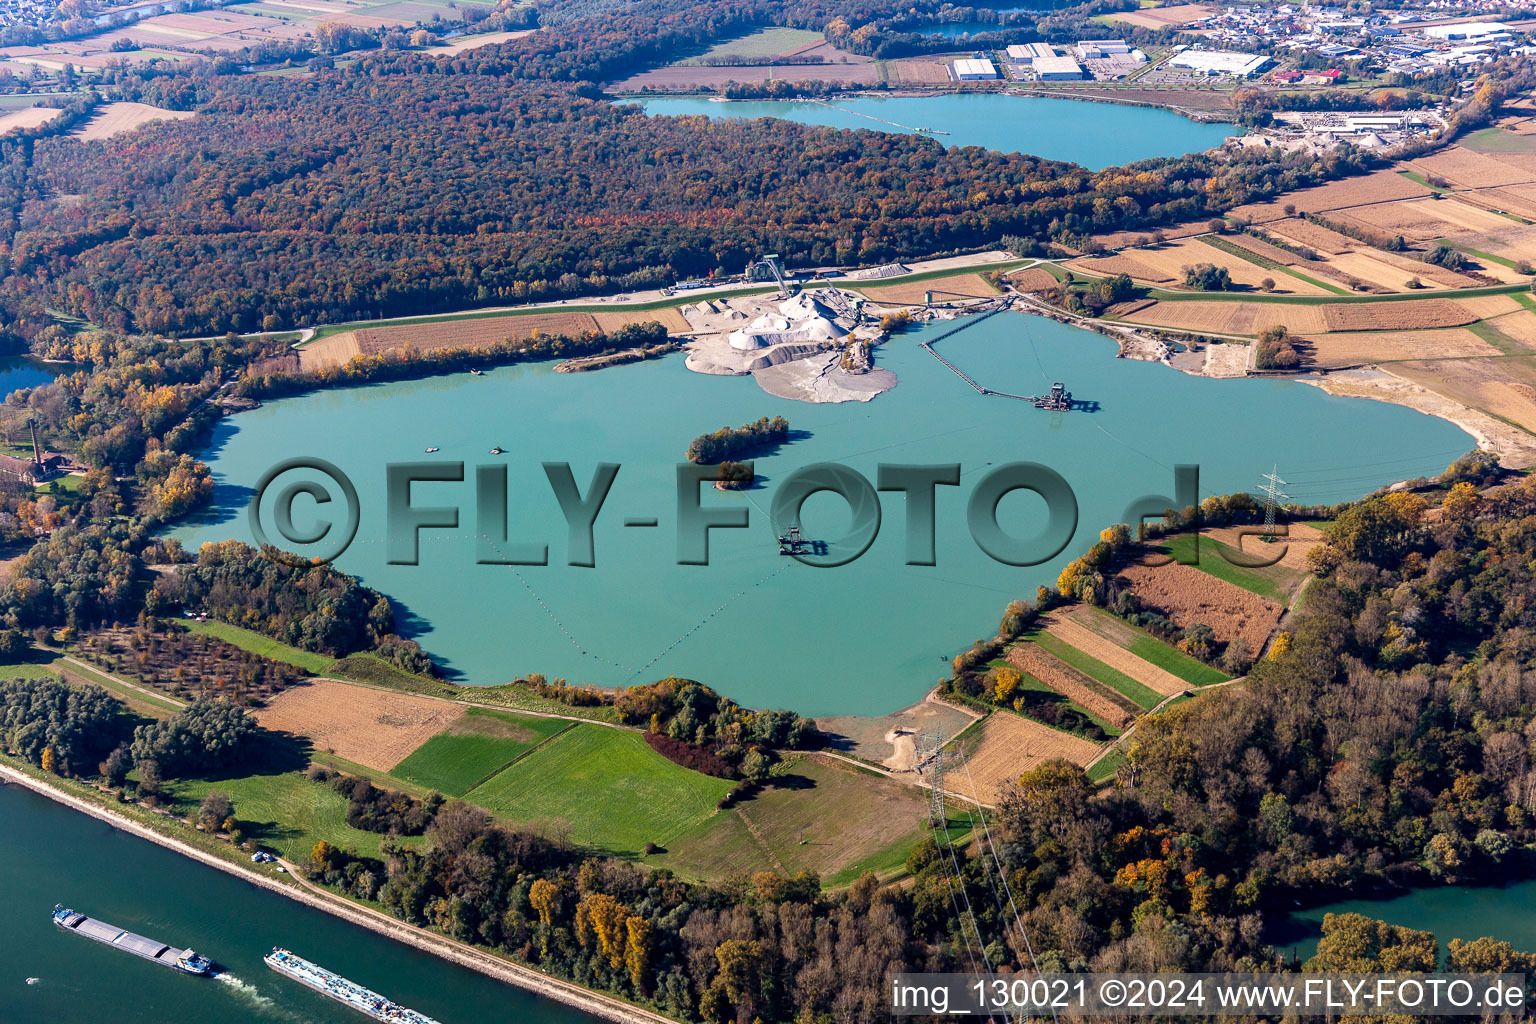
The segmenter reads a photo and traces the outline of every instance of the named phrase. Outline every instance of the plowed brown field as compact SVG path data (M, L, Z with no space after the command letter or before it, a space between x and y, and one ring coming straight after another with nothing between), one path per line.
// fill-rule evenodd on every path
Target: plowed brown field
M309 738L316 749L330 751L340 757L380 771L388 771L428 739L453 723L465 712L462 704L370 688L331 680L320 680L286 689L253 715L264 729L286 732Z
M1091 679L1032 643L1025 642L1014 646L1008 651L1007 660L1017 668L1038 680L1060 695L1074 702L1118 728L1124 728L1140 710L1134 703L1116 694L1112 697L1101 692Z

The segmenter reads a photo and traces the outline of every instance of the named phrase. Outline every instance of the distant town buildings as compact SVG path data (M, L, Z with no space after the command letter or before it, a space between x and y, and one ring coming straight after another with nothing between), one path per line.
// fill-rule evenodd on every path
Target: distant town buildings
M1476 40L1486 42L1508 40L1511 35L1511 26L1502 23L1490 22L1477 22L1464 24L1429 26L1423 29L1423 34L1427 37L1449 41L1468 40Z

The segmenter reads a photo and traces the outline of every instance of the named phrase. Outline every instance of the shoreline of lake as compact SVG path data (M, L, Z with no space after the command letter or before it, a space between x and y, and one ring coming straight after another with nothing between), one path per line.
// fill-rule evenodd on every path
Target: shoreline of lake
M1013 97L1087 102L1170 112L1197 124L1224 123L1238 127L1234 111L1185 106L1172 102L1159 102L1116 95L1110 91L1071 90L1044 86L1031 89L1010 81L999 88L959 88L955 86L924 88L909 85L883 90L864 87L851 88L818 96L730 99L713 90L695 91L619 92L604 94L613 103L640 103L663 99L701 99L724 103L747 102L779 102L783 103L864 99L919 99L963 95L1001 95Z

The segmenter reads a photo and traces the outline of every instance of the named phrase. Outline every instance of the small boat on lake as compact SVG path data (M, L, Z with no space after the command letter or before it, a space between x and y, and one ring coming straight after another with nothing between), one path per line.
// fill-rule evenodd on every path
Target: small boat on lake
M427 447L425 450L426 453L435 453L439 451L439 447L434 446L432 447Z
M471 375L478 376L483 375L483 372L477 368L472 368L468 371Z
M499 446L496 446L489 450L489 453L493 455L499 455L504 454L504 449Z

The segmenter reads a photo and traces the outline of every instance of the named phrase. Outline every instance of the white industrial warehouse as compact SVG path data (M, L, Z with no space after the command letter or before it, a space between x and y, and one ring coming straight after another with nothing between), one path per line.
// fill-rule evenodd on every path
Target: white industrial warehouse
M1167 60L1168 66L1184 68L1210 76L1248 77L1256 73L1271 60L1267 56L1232 51L1202 50L1187 49Z
M991 60L981 59L959 59L954 62L953 69L956 80L961 81L986 80L997 79L999 74L995 65Z

